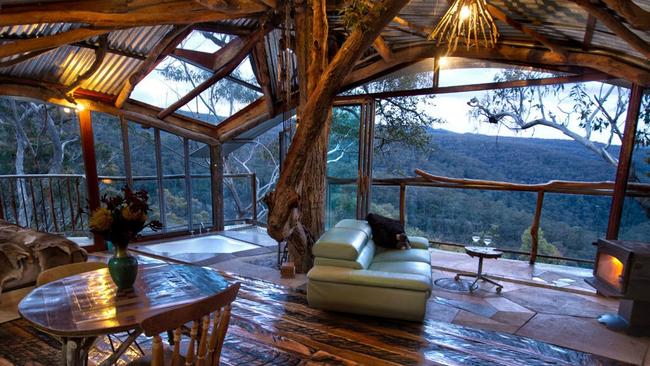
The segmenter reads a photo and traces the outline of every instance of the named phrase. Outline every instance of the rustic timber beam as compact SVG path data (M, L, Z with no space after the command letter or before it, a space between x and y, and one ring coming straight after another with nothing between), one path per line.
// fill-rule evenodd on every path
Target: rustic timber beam
M110 104L99 102L95 100L77 97L73 102L63 97L58 93L41 85L32 85L4 82L0 82L0 95L35 99L75 109L79 103L87 109L110 114L146 125L164 130L174 134L209 144L218 142L214 126L182 116L176 115L170 116L163 121L155 116L158 108L134 101L126 103L121 110Z
M265 99L267 97L262 97L255 101L236 113L220 123L216 128L217 135L220 141L224 142L238 135L242 132L256 126L274 116L268 114L268 110Z
M190 26L176 26L165 35L149 53L144 61L135 72L131 74L125 82L116 99L115 106L119 108L129 97L136 85L145 78L148 74L154 70L157 66L168 54L174 50L181 41L187 37L191 31Z
M591 45L595 28L597 21L597 20L593 15L589 14L587 21L584 38L583 41L583 45L582 47L583 51L588 51Z
M177 48L169 55L179 60L203 69L207 71L214 72L213 68L215 63L214 53L209 53L198 51ZM248 82L229 75L225 76L226 79L260 93L263 92L261 88Z
M536 79L512 80L508 81L487 83L438 87L423 88L408 90L401 90L340 96L336 100L340 102L347 101L353 101L359 98L368 98L381 99L425 95L457 93L475 91L492 90L525 87L548 85L554 85L596 81L604 81L614 78L606 73L594 72L596 73L587 74L564 76Z
M216 23L212 23L205 23L193 24L192 27L194 30L206 32L225 34L243 36L250 34L255 29L239 27L232 25L228 24Z
M239 2L227 1L234 4L218 11L210 10L195 2L181 0L162 2L155 2L144 0L122 1L100 0L96 1L66 1L47 3L8 6L4 5L0 14L0 26L26 24L51 23L85 23L97 26L130 27L169 24L189 24L205 22L209 22L253 16L265 13L269 8L265 5L249 2L242 6L238 6Z
M87 80L89 78L98 70L102 63L105 57L107 52L108 42L108 36L105 34L99 37L99 47L95 51L95 58L93 62L89 68L81 74L79 74L77 78L73 83L69 85L65 92L66 94L70 94L77 90L83 81Z
M268 113L271 117L276 114L275 107L275 98L271 84L270 71L267 59L267 55L264 41L259 41L252 50L253 70L264 95Z
M88 39L89 38L107 33L110 29L79 28L59 33L54 35L13 41L8 43L3 43L0 49L0 58L2 58L18 54L47 50L68 44Z
M427 37L433 32L434 28L429 27L425 27L414 24L398 16L397 16L392 19L392 23L393 22L409 29L416 34L418 34Z
M448 54L446 48L437 48L429 44L425 44L394 51L394 56L391 62L380 60L357 69L347 77L344 84L346 89L359 85L374 79L379 75L383 75L388 70L395 70L406 64L415 62L434 57L446 56L463 57L498 61L513 62L538 65L542 67L546 65L555 66L579 66L601 71L613 76L638 83L644 86L650 85L650 67L646 67L621 60L616 56L599 53L589 53L574 49L567 49L568 54L565 59L553 52L532 48L501 45L491 49L465 50L460 48Z
M158 118L164 118L186 104L214 84L230 73L239 65L252 49L257 42L265 36L272 28L271 24L267 23L253 33L245 38L237 38L218 50L215 55L215 64L213 68L216 72L211 76L187 94L158 114Z
M650 12L637 5L631 0L602 0L609 8L613 10L626 20L626 22L633 26L635 28L640 30L649 31L650 29Z
M650 44L633 32L612 15L608 11L605 7L593 3L589 0L570 0L572 1L584 9L587 13L592 15L611 30L615 34L627 43L633 48L642 54L647 58L650 58Z
M562 47L554 42L553 42L543 35L513 19L505 13L498 8L490 4L487 4L487 9L492 16L497 19L509 25L523 33L531 37L542 44L550 50L566 58L566 50Z
M383 38L384 37L379 36L374 40L373 45L373 46L381 57L385 61L389 62L392 58L393 55L390 47Z
M222 0L193 0L197 3L210 10L217 11L223 11L227 12L236 11L241 11L241 9L254 8L259 8L260 6L267 10L272 7L264 2L260 1L250 0L226 1ZM276 7L278 3L273 2L274 7Z
M37 51L32 52L23 54L16 57L12 59L0 62L0 68L12 66L28 60L36 57L44 53L52 50L54 48L50 48L48 49L44 49Z

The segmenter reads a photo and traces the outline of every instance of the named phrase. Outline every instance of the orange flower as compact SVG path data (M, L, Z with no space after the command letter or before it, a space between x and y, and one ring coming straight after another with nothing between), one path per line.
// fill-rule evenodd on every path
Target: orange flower
M106 208L102 207L94 211L90 219L89 225L91 229L96 231L101 232L109 230L113 222L113 218L111 212Z

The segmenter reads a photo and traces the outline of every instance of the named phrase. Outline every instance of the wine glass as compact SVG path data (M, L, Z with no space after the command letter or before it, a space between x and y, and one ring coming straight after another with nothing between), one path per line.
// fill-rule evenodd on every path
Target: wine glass
M476 232L474 232L473 234L472 232L472 237L471 237L474 244L475 245L477 245L479 243L481 236L480 238L480 233Z
M485 244L488 248L491 245L492 241L492 236L490 235L485 235L483 238L484 245Z

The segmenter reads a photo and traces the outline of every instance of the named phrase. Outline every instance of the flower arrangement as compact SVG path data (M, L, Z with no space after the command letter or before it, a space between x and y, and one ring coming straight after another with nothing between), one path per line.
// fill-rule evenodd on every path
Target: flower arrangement
M143 229L148 227L155 231L162 229L162 225L158 220L154 220L147 222L148 214L151 210L148 203L148 193L144 190L133 191L127 185L122 189L123 195L117 194L110 197L104 194L100 200L103 205L92 213L89 224L91 232L102 235L106 240L110 240L114 245L120 248L125 248L131 240L137 238Z

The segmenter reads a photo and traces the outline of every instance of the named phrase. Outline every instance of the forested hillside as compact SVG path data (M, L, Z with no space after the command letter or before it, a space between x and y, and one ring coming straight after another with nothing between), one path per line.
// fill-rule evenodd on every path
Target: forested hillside
M413 176L414 169L419 168L434 174L458 178L486 179L522 183L542 183L553 180L595 181L615 180L615 169L574 141L541 139L518 137L501 137L472 134L459 134L437 129L430 129L431 146L423 151L403 146L392 146L388 152L376 151L373 165L375 178ZM433 239L463 243L469 243L472 232L488 233L495 237L496 246L528 250L531 241L525 234L530 228L535 207L536 193L508 192L409 187L407 194L407 225L412 233L425 234ZM541 251L545 254L591 259L594 254L592 242L603 235L606 229L609 212L610 198L579 195L547 194L544 201L541 227L544 235L540 241ZM645 212L631 201L626 210L625 235L640 240L647 236L650 231ZM398 188L377 187L373 191L373 211L398 217ZM640 163L646 152L637 151L635 160ZM609 149L613 155L618 155L618 146ZM332 209L337 204L330 201Z

